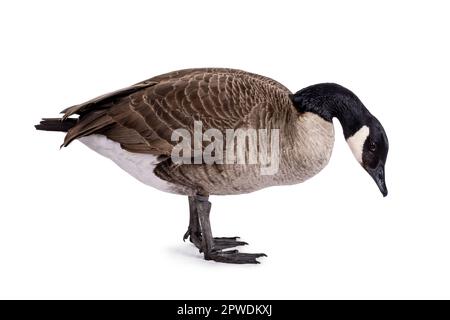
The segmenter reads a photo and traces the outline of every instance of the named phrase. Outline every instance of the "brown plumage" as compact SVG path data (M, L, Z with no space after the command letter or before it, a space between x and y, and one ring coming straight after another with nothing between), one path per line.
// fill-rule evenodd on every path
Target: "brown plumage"
M254 191L272 185L299 183L317 173L328 162L333 142L333 126L315 115L306 114L301 118L288 96L292 93L281 84L269 78L239 70L214 68L181 70L157 76L123 89L96 98L82 104L65 109L63 120L75 114L79 115L79 119L75 125L69 129L64 141L64 146L69 145L73 140L94 134L100 134L120 144L122 148L130 152L169 157L176 142L170 140L173 130L181 128L187 129L193 135L194 121L201 121L204 129L215 128L224 132L228 128L280 129L282 155L280 169L275 176L260 176L259 165L216 164L208 165L188 165L174 166L169 158L161 163L153 170L158 177L172 184L172 192L191 195L198 194L234 194Z
M96 98L82 104L65 109L63 119L75 114L80 115L78 123L68 131L64 141L64 147L75 139L94 133L102 134L119 143L125 150L158 155L170 155L173 144L170 139L172 131L179 128L185 128L192 132L194 120L202 121L204 128L236 128L252 122L252 125L267 127L264 121L268 113L292 111L283 109L291 105L287 95L291 93L287 88L272 79L238 70L228 69L211 68L207 69L192 69L177 71L157 76L134 85ZM273 120L278 128L285 119L278 114ZM268 105L268 100L284 100L284 105L279 103Z

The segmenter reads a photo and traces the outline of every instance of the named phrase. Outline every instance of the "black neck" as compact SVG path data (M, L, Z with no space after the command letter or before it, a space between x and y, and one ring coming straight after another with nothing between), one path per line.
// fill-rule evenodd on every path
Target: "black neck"
M351 136L363 126L370 114L358 97L349 90L339 85L331 83L324 83L311 86L303 89L291 96L293 102L296 108L301 112L311 112L317 114L325 120L331 122L334 117L338 118L343 128L345 139Z

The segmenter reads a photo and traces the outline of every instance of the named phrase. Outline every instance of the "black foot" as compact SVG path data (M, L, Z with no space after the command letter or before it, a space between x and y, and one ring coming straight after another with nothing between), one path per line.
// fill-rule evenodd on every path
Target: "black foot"
M239 237L213 237L209 218L211 206L207 195L196 195L194 196L189 196L190 219L188 229L183 238L185 240L189 238L192 243L204 254L205 259L223 263L244 264L258 264L257 258L263 257L267 256L263 253L257 254L245 253L241 253L237 250L223 250L226 249L233 248L238 246L247 245L247 242L239 241Z
M219 250L231 248L239 246L248 245L248 243L243 241L238 241L239 237L215 237L213 238L214 242L213 249L215 250Z
M183 237L183 241L184 241L189 238L190 242L194 244L200 251L201 253L201 247L202 241L201 232L197 231L193 232L190 227L188 229Z
M258 264L261 263L255 259L262 257L266 257L268 255L261 253L257 254L245 253L241 253L237 250L230 250L228 251L216 251L206 254L205 255L205 259L223 263L242 264Z
M238 246L248 245L248 243L243 241L238 241L239 237L213 237L213 250L220 250L237 247ZM204 252L201 247L202 243L202 237L200 232L192 232L189 228L183 238L184 241L189 238L192 243L198 248L200 252Z
M192 232L191 228L189 227L187 231L186 232L183 237L183 241L187 240L190 236Z

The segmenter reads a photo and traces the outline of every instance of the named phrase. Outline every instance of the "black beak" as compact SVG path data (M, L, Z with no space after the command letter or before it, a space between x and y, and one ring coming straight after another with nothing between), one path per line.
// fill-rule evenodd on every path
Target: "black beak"
M369 168L365 170L372 176L370 177L372 177L379 188L380 191L383 195L385 197L387 196L388 192L385 181L385 175L384 164L380 164L374 169Z

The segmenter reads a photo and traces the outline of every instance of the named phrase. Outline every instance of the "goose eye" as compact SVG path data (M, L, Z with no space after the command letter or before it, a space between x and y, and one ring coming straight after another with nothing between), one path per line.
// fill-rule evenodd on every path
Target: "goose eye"
M369 145L369 149L372 153L373 152L376 150L376 146L375 142L370 142Z

